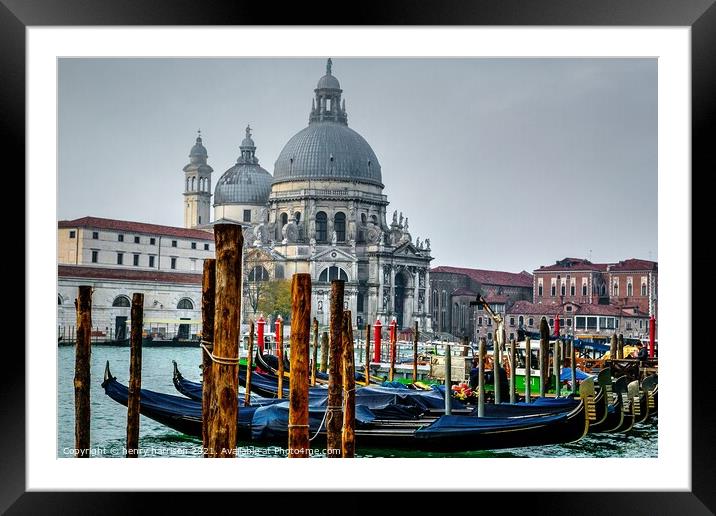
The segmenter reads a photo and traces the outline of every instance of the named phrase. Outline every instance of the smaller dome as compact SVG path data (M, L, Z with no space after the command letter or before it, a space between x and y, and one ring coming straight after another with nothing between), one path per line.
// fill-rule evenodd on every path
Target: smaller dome
M214 205L236 204L263 205L267 202L271 191L272 177L268 172L258 165L238 163L223 174L217 183L214 194Z
M318 81L317 89L340 89L340 84L336 77L335 77L330 74L326 74Z
M200 157L207 158L208 156L206 148L203 146L201 137L198 135L195 145L191 149L189 157Z
M339 90L340 86L339 82L336 77L332 76L332 59L328 57L326 68L326 74L319 80L317 85L317 89L332 89Z

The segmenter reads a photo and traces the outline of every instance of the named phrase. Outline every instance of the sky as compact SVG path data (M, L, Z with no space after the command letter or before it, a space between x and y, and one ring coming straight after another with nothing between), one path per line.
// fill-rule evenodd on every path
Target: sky
M409 218L412 237L431 238L432 264L509 271L533 270L568 256L609 263L632 257L657 260L657 59L475 58L344 58L333 56L333 74L341 83L350 127L365 137L379 159L388 202L388 220L395 209ZM184 168L199 128L214 171L212 185L236 162L247 123L251 125L260 165L270 172L285 142L306 126L316 83L325 72L325 58L160 59L156 58L107 59L67 58L59 59L59 104L58 220L94 216L178 226L183 225Z

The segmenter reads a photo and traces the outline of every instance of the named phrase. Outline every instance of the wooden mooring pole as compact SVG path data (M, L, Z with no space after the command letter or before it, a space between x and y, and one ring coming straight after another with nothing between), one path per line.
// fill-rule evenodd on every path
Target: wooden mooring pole
M284 369L284 345L283 341L284 327L282 318L279 314L276 321L276 346L278 365L278 382L277 397L282 400L283 397Z
M610 346L610 360L616 360L617 358L617 336L615 332L611 337Z
M330 308L330 345L328 401L326 420L327 442L327 457L332 458L340 458L342 453L342 441L343 405L342 389L343 385L342 372L342 329L344 298L344 280L333 280L331 284L332 288Z
M75 402L75 456L79 458L90 458L90 380L91 330L92 286L80 286L78 297L75 301L77 316L74 386Z
M320 372L324 373L328 371L329 351L329 336L328 332L323 331L321 338L321 351Z
M143 310L144 294L140 293L134 293L132 298L131 315L130 352L130 362L128 396L127 439L127 458L137 458L139 453L139 429L142 353Z
M255 330L254 321L250 319L249 326L249 336L247 353L246 372L246 381L244 402L245 406L250 406L251 402L251 386L252 376L253 360L254 340Z
M313 320L313 346L312 350L311 371L311 386L315 386L316 384L317 361L318 355L319 339L318 332L319 334L318 321L315 317Z
M486 353L486 341L485 337L480 337L478 355L479 359L478 366L478 417L484 417L485 407L485 393L484 376Z
M514 339L510 339L509 358L510 374L509 381L510 399L510 403L513 404L517 402L516 393L516 384L515 380L516 366L516 344Z
M371 331L371 325L367 323L366 328L365 351L365 380L366 378L365 385L370 385L370 363Z
M351 311L343 311L342 338L342 342L343 352L342 356L343 378L343 394L344 404L342 438L342 458L353 458L355 454L355 362Z
M525 337L525 374L524 378L525 384L525 403L531 403L531 357L532 359L531 350L531 342L530 337Z
M418 364L418 342L419 334L418 325L418 321L414 321L414 326L413 352L413 364L412 377L413 383L417 382L418 378L417 368Z
M624 339L623 334L619 334L618 340L617 355L617 359L622 360L624 357L624 351L623 353L624 347Z
M290 370L289 414L288 435L289 458L306 458L310 457L309 434L309 412L308 405L309 383L309 364L311 321L311 275L306 273L293 274L291 289L291 301Z
M547 390L548 364L549 336L549 326L545 317L542 317L540 324L540 329L539 370L540 375L539 396L544 398Z
M574 342L570 342L570 355L571 377L571 390L572 394L577 394L576 375L576 351L574 346Z
M208 428L209 437L208 452L210 457L235 457L238 415L238 375L240 328L243 233L241 225L231 224L216 224L214 228L215 239L216 271L214 345L211 380L213 384L211 388L212 397L210 401Z
M209 407L212 396L211 390L213 383L211 379L213 362L209 353L213 353L215 305L216 267L216 259L204 259L202 282L202 347L202 387L202 437L204 456L208 457L209 434L208 433Z

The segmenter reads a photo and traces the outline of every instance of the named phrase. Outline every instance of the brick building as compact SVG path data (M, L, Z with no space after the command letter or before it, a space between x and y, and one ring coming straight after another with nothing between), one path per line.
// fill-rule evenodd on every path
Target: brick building
M457 337L468 336L474 340L482 336L492 340L493 330L492 321L486 311L469 304L475 300L478 293L482 295L494 311L502 313L517 300L528 300L532 298L532 290L533 280L532 275L525 271L516 273L444 266L440 266L430 269L430 283L433 331L440 333L449 333Z
M547 317L550 327L554 329L554 319L559 316L562 333L609 335L615 332L631 337L648 337L649 316L657 317L658 263L651 261L631 258L617 263L593 263L588 260L579 258L565 258L552 265L539 267L533 274L534 288L532 302L519 302L508 308L506 326L508 337L521 326L530 331L538 331L541 317Z

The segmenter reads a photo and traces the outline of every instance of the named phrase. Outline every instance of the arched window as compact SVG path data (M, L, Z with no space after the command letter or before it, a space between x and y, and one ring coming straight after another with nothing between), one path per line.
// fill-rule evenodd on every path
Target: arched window
M190 180L188 176L186 179L186 182L185 191L189 191L190 184Z
M367 220L367 217L365 213L362 213L361 216L361 220L362 224L366 224Z
M348 281L348 277L346 272L342 268L335 266L331 266L331 267L324 269L321 273L319 277L319 282L329 282L335 280L339 280Z
M346 233L346 215L342 212L337 212L334 217L334 229L336 233L337 242L341 242L345 241Z
M196 189L196 177L192 177L191 180L191 191L195 191Z
M627 286L627 295L628 297L632 297L633 295L633 287L632 283L628 283Z
M327 216L325 212L321 211L316 214L316 241L323 243L327 241Z
M524 316L519 316L518 319L518 324L519 326L523 326L524 324Z
M372 222L377 225L378 223L378 217L376 215L372 215L371 218Z
M301 213L299 212L295 212L294 214L294 218L295 224L299 225L301 218Z
M130 301L128 297L126 296L120 295L115 298L112 304L113 307L121 307L126 308L130 307Z
M528 326L534 326L534 320L533 318L529 318L528 321Z
M619 285L616 281L613 285L613 295L614 297L618 297L619 293Z
M177 309L184 310L192 310L194 309L194 305L192 301L187 298L183 298L178 302Z
M260 265L257 266L253 267L249 273L248 280L252 282L259 281L269 281L269 274L266 268Z

